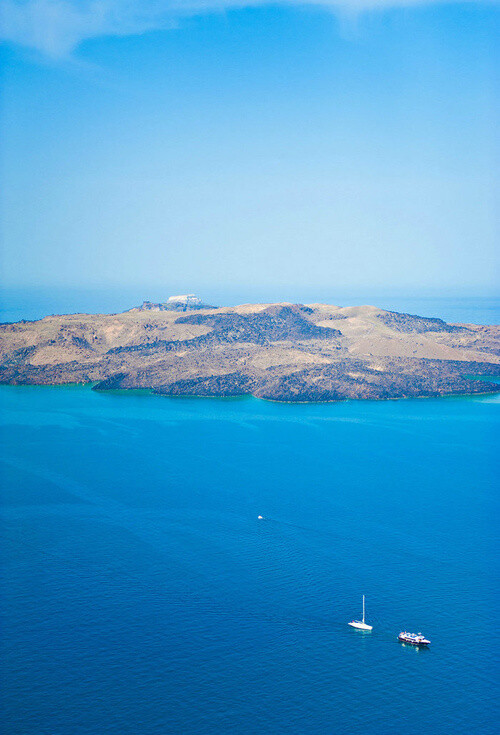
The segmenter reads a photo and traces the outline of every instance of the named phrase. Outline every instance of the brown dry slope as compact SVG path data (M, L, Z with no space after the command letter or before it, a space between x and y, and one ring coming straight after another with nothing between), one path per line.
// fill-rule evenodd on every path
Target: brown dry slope
M342 307L321 304L301 305L284 303L247 305L234 307L173 310L150 304L119 314L50 316L38 321L0 325L0 382L15 384L57 384L73 382L94 382L97 389L150 388L161 394L179 395L227 396L251 393L259 397L285 401L326 401L354 398L376 399L495 392L500 387L485 380L469 380L470 375L500 375L500 326L450 325L441 320L385 311L372 306Z

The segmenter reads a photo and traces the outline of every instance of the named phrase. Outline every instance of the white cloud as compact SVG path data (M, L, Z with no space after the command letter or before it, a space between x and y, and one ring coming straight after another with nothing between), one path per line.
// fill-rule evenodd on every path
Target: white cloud
M309 5L327 8L343 14L401 6L422 5L437 2L454 2L459 0L0 0L0 37L3 41L37 50L45 55L55 58L69 57L83 40L104 36L141 34L148 31L172 27L179 18L210 12L218 12L250 6L277 5L304 6ZM498 0L483 0L484 3L494 3ZM479 2L482 0L466 0L470 2Z

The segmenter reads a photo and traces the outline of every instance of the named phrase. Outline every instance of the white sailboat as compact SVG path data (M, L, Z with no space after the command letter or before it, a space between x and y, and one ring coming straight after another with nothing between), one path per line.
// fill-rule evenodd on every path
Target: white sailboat
M362 621L354 620L348 623L352 627L363 630L372 630L373 626L369 625L365 623L365 595L363 595L363 612Z

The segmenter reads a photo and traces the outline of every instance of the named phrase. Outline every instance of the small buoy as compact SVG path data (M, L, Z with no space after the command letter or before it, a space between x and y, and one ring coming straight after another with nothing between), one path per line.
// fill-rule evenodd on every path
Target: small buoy
M259 520L263 520L263 516L259 515L258 518Z

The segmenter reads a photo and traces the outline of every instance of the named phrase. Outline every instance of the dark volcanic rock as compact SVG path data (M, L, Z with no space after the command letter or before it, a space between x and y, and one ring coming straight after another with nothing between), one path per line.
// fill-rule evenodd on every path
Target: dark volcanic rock
M205 315L192 315L178 318L176 323L201 325L210 327L214 330L209 334L196 338L199 343L209 343L240 342L260 344L279 341L293 341L307 339L329 339L342 336L340 331L326 327L318 327L302 315L311 312L307 307L302 307L298 305L284 306L277 305L269 307L260 312L243 315L231 313L227 314Z
M405 361L389 361L384 371L373 370L356 361L340 361L336 364L299 371L286 375L277 375L261 382L253 392L256 396L278 401L297 402L334 401L349 399L383 399L421 397L434 397L457 394L491 393L500 391L498 384L469 378L465 368L470 364L456 361L446 361L409 359ZM476 362L475 367L479 376L482 370L492 375L500 375L500 366Z
M99 391L104 390L116 390L124 387L124 383L128 376L128 374L124 372L119 372L111 375L104 380L100 381L97 385L93 386L93 390Z
M178 341L157 340L152 342L113 348L107 354L138 352L147 355L155 352L177 350L184 348L202 347L224 344L247 343L262 345L272 342L285 341L297 341L307 339L330 339L342 336L339 330L327 327L318 327L302 315L311 311L308 307L294 306L271 306L260 312L243 315L231 313L215 314L193 314L176 319L176 323L206 326L212 328L211 332L188 340Z
M169 385L158 388L155 392L166 395L176 396L183 395L189 396L220 397L238 396L251 393L255 385L255 381L245 374L239 373L233 373L222 375L214 375L192 379L179 380Z
M424 333L427 332L460 332L469 331L464 327L450 325L438 318L429 318L416 315L388 311L378 317L378 319L388 326L397 331L409 333L410 332Z
M2 367L8 368L12 368L24 365L29 358L35 353L37 348L34 346L29 347L15 350L12 352L7 354L2 361Z
M186 347L194 346L198 338L183 341L181 340L156 340L137 344L127 345L112 348L107 351L107 355L117 355L123 353L139 353L144 356L177 350Z
M49 365L31 365L27 364L16 366L0 365L0 383L4 384L35 385L58 385L70 383L88 383L102 378L102 367L97 364L89 364L83 365L76 361L61 364Z

